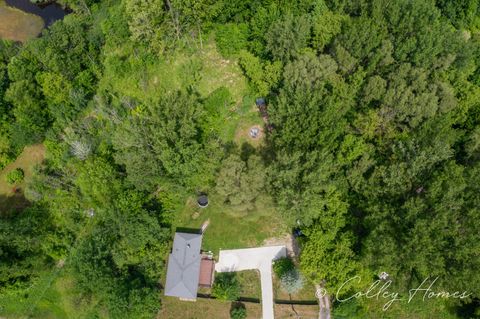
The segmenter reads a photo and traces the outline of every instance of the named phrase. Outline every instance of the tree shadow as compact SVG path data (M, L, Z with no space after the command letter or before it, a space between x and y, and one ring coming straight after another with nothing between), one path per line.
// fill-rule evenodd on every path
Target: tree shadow
M250 144L246 142L243 142L240 149L240 156L243 161L247 161L249 157L257 152L256 148L254 147Z
M12 195L8 196L4 195L5 194L0 195L0 215L7 215L19 212L30 206L30 202L26 199L20 189L16 189Z

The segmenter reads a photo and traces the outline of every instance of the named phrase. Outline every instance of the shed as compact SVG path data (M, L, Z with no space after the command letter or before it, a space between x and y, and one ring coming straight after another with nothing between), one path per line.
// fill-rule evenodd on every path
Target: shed
M256 98L255 102L258 108L259 107L266 106L266 103L265 98L261 97L257 98Z

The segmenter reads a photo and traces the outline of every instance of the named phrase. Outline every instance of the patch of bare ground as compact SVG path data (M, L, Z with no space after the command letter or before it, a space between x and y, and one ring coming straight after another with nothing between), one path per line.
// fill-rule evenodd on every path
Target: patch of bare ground
M287 254L291 257L295 257L299 255L299 247L297 242L293 235L287 233L282 236L278 237L269 238L267 239L263 242L263 246L268 246L285 245L287 249Z

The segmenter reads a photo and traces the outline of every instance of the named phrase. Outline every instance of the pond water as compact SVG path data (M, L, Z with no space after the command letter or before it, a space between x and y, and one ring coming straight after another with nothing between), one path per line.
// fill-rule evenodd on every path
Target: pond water
M44 21L46 28L52 24L56 21L64 18L64 17L68 12L56 3L51 3L44 5L37 5L30 2L30 0L5 0L6 4L12 7L17 8L25 12L33 14L41 17Z

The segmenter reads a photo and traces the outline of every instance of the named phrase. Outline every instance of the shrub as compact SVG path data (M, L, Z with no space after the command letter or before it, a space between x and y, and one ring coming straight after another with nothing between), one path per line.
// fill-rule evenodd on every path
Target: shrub
M232 308L230 311L230 318L233 319L245 319L247 315L246 310L246 308L242 305L237 306L233 307Z
M245 49L247 45L248 29L247 24L234 24L231 23L227 24L218 26L215 39L218 48L223 57L228 57L237 54L240 50Z
M20 168L16 168L8 173L6 176L6 182L11 185L21 182L24 178L24 171Z
M281 279L284 275L285 274L291 271L295 270L295 266L291 258L287 257L282 257L275 261L273 265L273 269L277 277Z
M302 288L304 283L304 279L303 277L297 269L293 269L283 274L281 278L281 286L287 293L292 294L296 293L297 292Z
M268 94L270 90L278 84L281 76L282 64L279 60L272 63L268 61L264 62L259 58L247 51L241 51L239 55L239 64L253 88L259 95L264 96Z
M240 285L234 273L221 273L216 276L214 284L212 288L212 295L219 300L234 301L238 300L240 293Z

